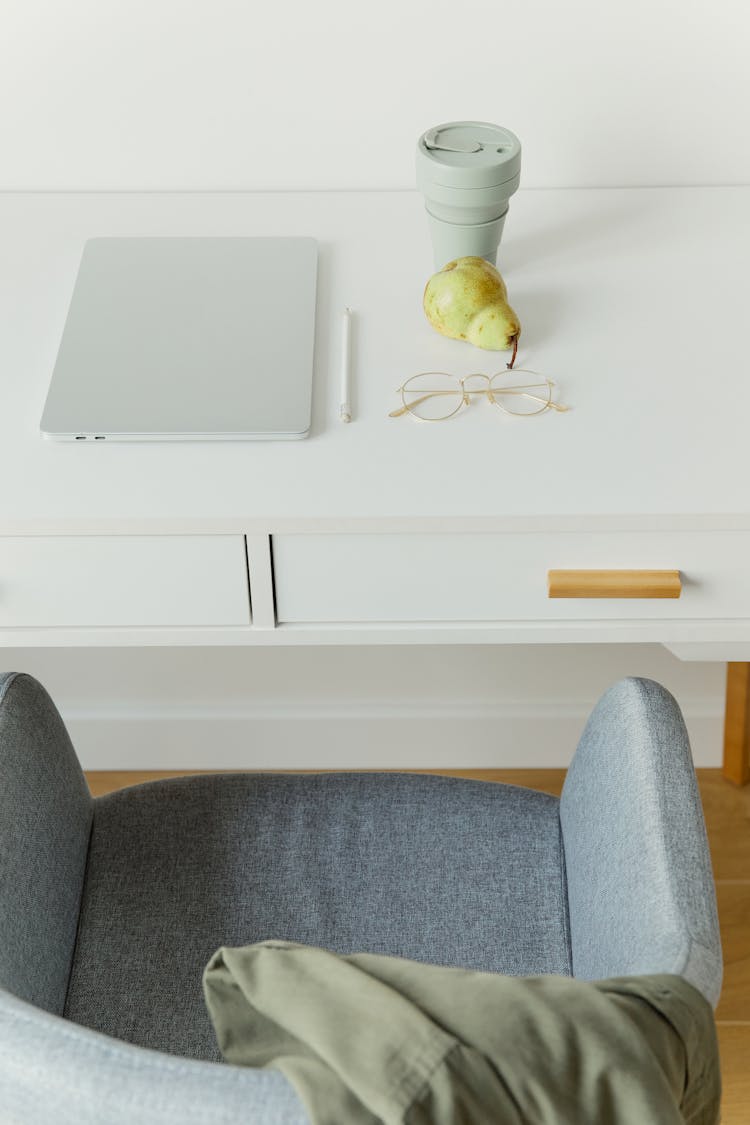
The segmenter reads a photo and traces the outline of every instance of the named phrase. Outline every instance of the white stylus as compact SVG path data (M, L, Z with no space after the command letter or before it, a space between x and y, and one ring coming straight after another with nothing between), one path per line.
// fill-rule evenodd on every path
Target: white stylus
M351 330L352 310L348 307L344 309L342 332L341 375L341 392L340 421L347 423L351 422L352 418L350 399L351 369Z

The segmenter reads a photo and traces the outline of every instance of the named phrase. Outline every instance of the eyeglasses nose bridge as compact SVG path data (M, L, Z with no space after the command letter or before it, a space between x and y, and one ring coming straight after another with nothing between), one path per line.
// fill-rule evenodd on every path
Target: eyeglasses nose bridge
M474 372L457 379L461 387L463 401L464 405L470 405L470 393L478 393L476 392L470 392L466 390L465 383L470 379L482 378L485 382L484 392L491 396L490 392L491 384L491 377L479 372Z

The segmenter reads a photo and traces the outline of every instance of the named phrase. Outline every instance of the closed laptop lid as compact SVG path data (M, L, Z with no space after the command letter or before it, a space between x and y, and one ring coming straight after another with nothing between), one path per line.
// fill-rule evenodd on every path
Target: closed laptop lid
M318 244L313 238L151 237L147 238L96 238L86 242L41 422L43 435L67 439L208 439L305 437L310 427Z

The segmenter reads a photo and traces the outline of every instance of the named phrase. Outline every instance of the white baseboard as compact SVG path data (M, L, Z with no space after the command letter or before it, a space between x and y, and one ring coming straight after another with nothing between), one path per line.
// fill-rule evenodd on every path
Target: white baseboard
M361 706L293 704L266 707L226 708L212 707L148 708L63 708L63 715L84 769L166 769L445 768L565 768L569 763L589 712L590 703L499 704L486 705L474 703L429 706L378 704L369 701ZM697 767L720 766L723 714L716 700L694 703L684 712Z

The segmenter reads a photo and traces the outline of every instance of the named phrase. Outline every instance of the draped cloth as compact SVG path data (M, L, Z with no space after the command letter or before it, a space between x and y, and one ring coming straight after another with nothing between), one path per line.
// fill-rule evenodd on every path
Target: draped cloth
M204 971L204 993L222 1055L230 1064L278 1068L292 1083L314 1125L608 1125L716 1125L719 1119L720 1077L717 1041L712 1007L694 987L674 974L627 977L588 982L557 976L516 977L431 965L378 954L339 955L319 948L281 941L267 941L240 948L219 948Z

